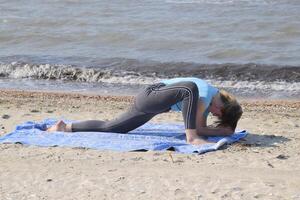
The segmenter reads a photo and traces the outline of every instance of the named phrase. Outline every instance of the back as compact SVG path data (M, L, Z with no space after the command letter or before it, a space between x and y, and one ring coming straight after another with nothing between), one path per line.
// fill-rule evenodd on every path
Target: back
M179 78L167 79L160 81L163 83L167 85L168 85L180 82L193 82L197 85L199 93L199 99L204 103L205 107L205 113L204 113L207 117L208 113L208 107L213 97L217 94L218 90L218 89L210 85L204 80L198 78L192 77L182 77L184 78ZM172 106L171 109L171 110L176 111L181 111L181 102L178 102L178 103Z

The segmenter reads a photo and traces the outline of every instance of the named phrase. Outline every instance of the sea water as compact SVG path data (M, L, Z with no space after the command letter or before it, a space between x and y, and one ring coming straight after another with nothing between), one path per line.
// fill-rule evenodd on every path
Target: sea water
M32 90L52 90L114 94L134 94L146 85L168 78L183 76L193 76L205 79L213 85L226 89L239 96L250 97L260 96L272 98L300 98L300 1L296 0L122 0L42 0L30 0L25 2L14 0L0 0L0 88L8 88Z

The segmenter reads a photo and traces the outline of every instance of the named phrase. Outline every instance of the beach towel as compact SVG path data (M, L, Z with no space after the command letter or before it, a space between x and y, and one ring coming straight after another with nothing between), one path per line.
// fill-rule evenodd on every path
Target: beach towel
M61 132L48 132L44 130L56 123L57 120L53 119L47 119L41 122L36 122L30 121L20 125L18 125L14 131L4 136L0 137L0 143L20 143L26 145L32 145L46 147L51 147L55 146L64 147L79 147L103 150L126 151L134 151L147 150L158 151L171 150L182 153L203 153L217 150L226 144L230 144L239 140L247 135L246 130L236 131L233 135L226 137L208 137L207 140L214 143L209 143L201 145L195 145L187 144L186 141L183 124L171 124L167 123L161 124L148 123L126 134L111 133L103 132L75 132L71 133ZM70 122L67 119L63 121Z

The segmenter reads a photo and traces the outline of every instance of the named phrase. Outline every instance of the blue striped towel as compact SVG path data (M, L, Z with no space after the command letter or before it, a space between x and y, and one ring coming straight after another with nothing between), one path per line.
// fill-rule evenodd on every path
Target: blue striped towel
M246 130L236 131L233 135L226 137L208 137L207 140L216 143L209 143L201 145L195 145L187 144L185 139L184 128L183 124L158 124L148 123L126 134L111 133L103 132L76 132L72 133L58 132L51 132L44 131L58 120L52 119L47 119L41 122L27 122L16 127L15 131L1 137L0 138L0 143L21 143L25 145L31 145L47 147L53 146L68 147L81 147L102 150L129 151L148 150L156 151L173 150L182 153L199 153L199 154L220 149L224 144L230 144L239 140L247 135Z

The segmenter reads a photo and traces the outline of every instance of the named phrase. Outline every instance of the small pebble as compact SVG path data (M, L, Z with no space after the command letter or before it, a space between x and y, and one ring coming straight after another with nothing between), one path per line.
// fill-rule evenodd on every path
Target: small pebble
M174 193L175 195L179 195L179 194L183 193L181 189L177 188L178 189L175 189Z
M289 156L286 156L282 154L279 155L275 158L279 159L284 160L289 158Z
M10 115L5 114L1 116L3 117L1 118L5 119L9 119L10 117Z
M117 182L125 179L125 177L124 176L120 176L115 182Z
M41 111L37 110L34 109L29 111L35 113L40 112Z
M271 163L267 161L267 165L272 168L274 168L274 167Z
M52 181L52 179L48 179L45 181L50 182Z

